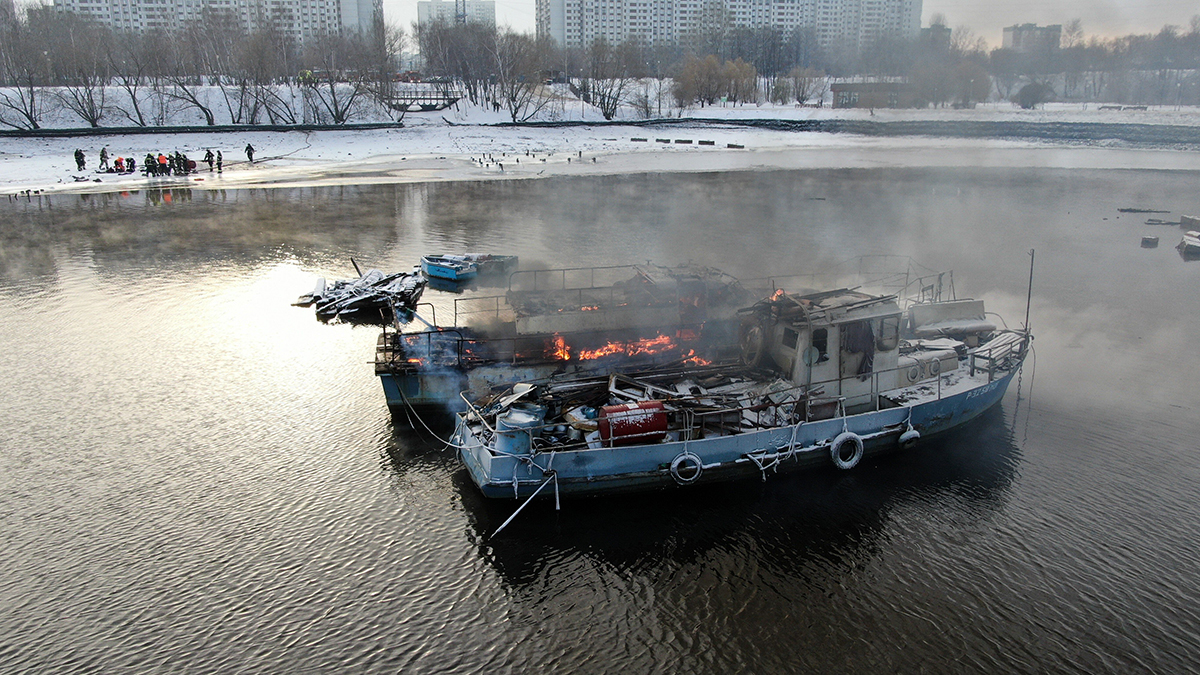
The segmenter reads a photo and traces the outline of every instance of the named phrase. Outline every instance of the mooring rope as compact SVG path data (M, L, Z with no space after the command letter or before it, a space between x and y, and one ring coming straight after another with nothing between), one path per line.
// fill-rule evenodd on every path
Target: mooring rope
M496 536L507 527L524 508L552 481L555 483L555 488L556 510L559 508L557 475L554 471L550 471L545 481L531 494L529 498L516 509L504 523L502 523L492 535L492 538ZM514 489L516 485L516 478L514 473Z

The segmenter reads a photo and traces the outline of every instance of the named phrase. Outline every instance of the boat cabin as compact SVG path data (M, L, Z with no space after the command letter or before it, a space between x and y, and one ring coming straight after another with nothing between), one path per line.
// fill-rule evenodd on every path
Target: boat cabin
M874 394L901 386L898 379L900 332L903 314L894 296L876 296L849 289L841 289L796 297L781 290L744 311L740 342L743 360L747 365L777 370L810 392L810 400L821 401L811 413L816 418L837 414L837 400L842 399L847 410L876 405Z

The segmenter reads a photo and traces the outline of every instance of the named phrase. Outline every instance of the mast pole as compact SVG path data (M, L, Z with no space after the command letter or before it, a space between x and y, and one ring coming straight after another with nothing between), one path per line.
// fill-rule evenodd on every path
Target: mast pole
M1026 349L1030 340L1029 321L1030 309L1032 293L1032 288L1034 271L1035 249L1030 249L1029 254L1031 258L1030 263L1030 272L1027 295L1027 302L1024 326Z

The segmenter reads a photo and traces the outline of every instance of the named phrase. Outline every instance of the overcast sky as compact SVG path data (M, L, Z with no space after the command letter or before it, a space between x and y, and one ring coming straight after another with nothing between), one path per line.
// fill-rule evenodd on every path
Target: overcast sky
M1193 14L1200 14L1200 2L1181 0L924 0L923 25L927 25L929 17L935 13L943 13L951 27L967 25L994 46L999 46L1003 27L1019 23L1037 23L1043 25L1066 22L1075 18L1081 19L1086 35L1120 35L1156 32L1164 25L1173 23L1186 29ZM511 26L520 31L533 32L535 28L535 0L496 0L497 24ZM407 29L416 19L416 0L383 0L386 14Z

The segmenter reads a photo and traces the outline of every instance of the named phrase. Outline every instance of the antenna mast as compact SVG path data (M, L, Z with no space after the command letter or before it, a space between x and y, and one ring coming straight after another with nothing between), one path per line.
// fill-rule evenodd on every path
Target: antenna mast
M455 0L455 23L458 25L466 25L467 13L466 0Z

